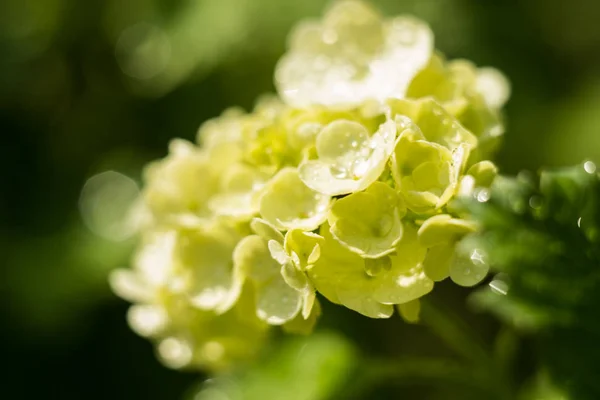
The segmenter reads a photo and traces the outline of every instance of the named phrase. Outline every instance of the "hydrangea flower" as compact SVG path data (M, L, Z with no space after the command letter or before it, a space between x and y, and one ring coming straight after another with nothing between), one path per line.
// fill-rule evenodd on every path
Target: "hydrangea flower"
M401 127L407 126L412 127L417 126L426 140L443 146L450 150L453 150L460 146L474 148L478 145L478 141L475 135L468 130L436 101L431 98L418 99L420 100L395 99L391 99L387 101L394 117L400 116L397 121Z
M260 197L263 187L270 177L268 172L242 164L235 164L222 173L220 185L220 189L218 193L211 197L208 203L208 207L216 215L231 217L235 219L244 220L248 220L259 211Z
M286 230L297 228L309 231L315 229L325 221L330 202L329 196L316 192L303 183L297 170L293 168L287 168L280 171L267 185L260 201L260 212L264 219L279 229Z
M412 79L428 62L433 50L433 35L428 26L415 18L404 16L386 20L364 3L356 1L336 2L321 21L307 21L301 24L293 31L288 45L289 51L280 60L276 70L275 80L279 92L287 103L299 107L315 104L338 107L353 107L369 99L385 100L390 97L403 97Z
M302 320L308 320L312 313L315 302L315 292L305 275L299 271L300 258L297 253L288 253L284 248L298 247L292 243L296 232L303 236L303 230L289 230L285 238L275 227L264 220L256 218L252 222L251 227L255 234L246 237L239 243L234 252L234 260L236 268L254 284L256 295L256 309L258 317L273 325L291 324L295 319L299 320L292 329L300 327ZM314 319L307 324L314 324Z
M223 145L238 146L242 144L243 127L245 121L250 117L241 108L231 108L224 111L219 117L211 119L202 124L197 133L197 142L202 148L209 151Z
M316 138L316 147L317 159L304 161L298 168L300 179L310 188L320 193L332 196L351 193L366 189L371 184L378 179L382 173L393 150L396 134L396 125L391 121L387 121L380 125L378 131L371 135L367 129L358 122L347 120L338 120L329 124L320 131Z
M200 127L196 144L177 139L170 143L168 156L147 167L141 203L149 217L141 229L140 247L133 257L133 269L116 270L110 278L114 292L133 303L127 317L134 331L155 341L161 360L171 367L223 369L257 354L271 326L280 326L285 332L310 333L322 312L316 294L371 318L389 318L395 310L408 322L418 322L420 298L428 294L437 282L447 278L462 286L476 285L487 273L486 254L469 244L478 228L452 204L454 199L465 194L486 201L486 191L498 171L488 158L502 132L501 109L510 91L501 73L489 68L478 69L466 61L447 61L433 50L433 38L426 24L407 16L386 20L369 7L355 0L336 3L321 21L304 22L293 33L288 51L277 66L276 79L281 99L274 96L262 97L250 113L233 107Z
M224 314L218 315L208 311L202 311L190 305L184 297L164 294L158 304L148 306L152 310L149 315L147 310L140 312L141 305L132 306L128 314L128 319L132 327L143 326L154 314L164 316L164 329L147 335L157 342L157 353L162 362L172 368L224 370L230 369L242 362L254 358L267 338L267 325L257 319L250 311L251 295L244 295L242 301L232 309Z
M277 261L281 268L281 274L286 283L297 291L303 298L301 315L306 321L313 314L314 308L317 303L315 294L315 290L306 273L318 259L320 256L320 244L324 238L316 234L298 229L292 229L287 232L283 241L275 239L269 240L268 247L272 258Z
M478 68L468 60L458 60L447 62L440 53L436 53L430 60L428 65L415 76L407 91L406 97L416 99L431 96L441 103L447 111L453 115L471 132L480 139L480 143L478 150L481 154L481 158L488 156L494 151L504 130L501 112L502 107L509 97L510 91L509 83L502 73L492 67Z
M207 153L201 151L191 143L181 140L173 140L169 147L169 155L163 160L150 164L145 171L145 186L143 194L143 203L153 219L176 224L197 224L201 218L206 218L210 213L208 206L208 200L215 191L218 183L210 158Z
M402 304L419 298L433 289L433 281L424 274L422 263L427 250L418 241L416 228L407 223L401 240L396 245L392 254L376 259L365 259L340 244L330 233L327 224L321 228L321 234L324 238L319 258L308 271L308 275L319 292L334 303L341 304L371 318L387 318L393 313L393 304Z
M132 269L117 269L111 273L110 282L113 289L118 295L132 302L150 303L155 301L159 290L163 287L167 287L174 291L181 291L183 285L180 277L172 274L175 268L173 255L176 244L177 232L173 230L155 230L145 232L134 256Z
M426 213L438 209L446 204L456 192L460 176L468 157L470 147L465 144L461 144L452 151L437 143L426 140L420 128L408 119L399 119L397 123L405 129L400 133L392 158L391 163L392 175L406 202L407 207L418 213Z
M403 233L403 227L401 221L407 211L404 204L396 191L382 182L376 182L364 191L351 194L335 202L328 216L328 221L331 226L330 230L333 236L350 250L364 257L373 258L381 257L394 251L394 246L401 240Z
M271 256L266 240L257 235L251 235L245 237L237 246L234 253L235 264L249 280L253 282L257 294L256 303L256 310L259 318L273 325L280 325L295 318L302 308L302 297L300 293L286 283L280 271L282 266Z
M113 290L122 297L135 303L128 311L127 319L133 330L142 336L151 338L157 342L157 352L164 363L173 368L207 368L216 370L229 368L241 361L252 357L266 338L267 325L262 323L247 310L251 294L247 291L241 295L245 300L240 302L233 308L221 314L199 309L191 302L186 290L186 281L188 276L185 269L181 269L173 255L177 252L177 232L172 230L146 232L134 259L134 269L118 269L111 274L110 281Z
M480 282L486 276L489 266L483 250L470 248L464 243L458 247L457 243L467 235L476 231L476 227L472 222L456 218L446 214L441 214L430 218L423 223L418 232L419 242L429 248L424 263L425 272L433 281L440 281L450 276L453 281L462 286L472 286Z
M229 226L218 223L213 223L200 229L187 229L179 231L173 258L177 265L183 272L187 278L185 284L186 290L190 297L190 302L201 310L215 310L218 314L226 311L234 305L240 295L244 277L235 271L232 253L242 238L240 232Z

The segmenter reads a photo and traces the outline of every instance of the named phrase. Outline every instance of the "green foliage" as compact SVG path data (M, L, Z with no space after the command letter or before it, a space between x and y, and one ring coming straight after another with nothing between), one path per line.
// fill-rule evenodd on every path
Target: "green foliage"
M597 362L600 358L600 351L597 344L600 339L600 322L597 316L600 299L600 180L594 164L589 161L576 167L543 170L538 177L523 172L517 178L498 177L492 186L490 195L466 201L467 209L482 227L482 233L473 239L472 246L484 249L491 261L492 269L499 274L490 282L490 288L481 290L472 296L477 304L493 311L508 323L526 332L534 333L539 360L559 386L571 393L573 399L599 398L600 384L597 378Z
M322 400L334 398L358 366L357 350L341 336L329 333L319 333L306 338L289 340L274 352L269 359L262 360L254 369L229 376L223 376L204 384L199 392L193 394L193 400L219 400L223 399L238 400L286 399L295 400Z

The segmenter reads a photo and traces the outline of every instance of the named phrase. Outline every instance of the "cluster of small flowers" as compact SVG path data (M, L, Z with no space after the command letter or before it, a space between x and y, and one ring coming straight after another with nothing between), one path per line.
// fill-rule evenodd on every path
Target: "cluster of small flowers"
M110 280L116 293L134 303L127 316L134 331L157 341L159 357L169 366L221 369L250 357L260 348L273 324L289 332L310 332L321 312L316 293L333 302L372 318L390 318L395 306L408 321L418 318L419 298L432 291L434 283L449 277L460 285L474 285L486 274L485 254L460 245L477 227L452 209L451 199L490 184L497 170L488 160L503 132L500 109L508 96L508 84L499 72L463 61L446 61L433 47L433 35L425 23L407 16L385 19L360 1L337 2L320 21L303 22L292 33L288 51L278 63L275 79L280 97L263 98L250 114L234 108L200 126L197 144L177 139L170 143L169 155L147 167L142 202L148 216L132 269L116 270Z

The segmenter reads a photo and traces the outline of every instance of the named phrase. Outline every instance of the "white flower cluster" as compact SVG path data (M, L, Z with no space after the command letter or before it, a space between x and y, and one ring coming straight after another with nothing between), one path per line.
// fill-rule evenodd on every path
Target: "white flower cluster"
M200 126L197 144L174 139L167 157L147 167L142 202L148 217L132 269L117 270L110 279L116 293L134 303L128 315L134 331L157 340L159 357L172 367L224 368L253 356L265 339L269 326L280 325L288 332L310 332L321 311L316 294L374 319L391 317L395 304L408 321L417 318L418 299L433 290L434 282L450 277L460 285L475 285L486 273L485 253L463 251L456 243L475 230L474 224L452 211L451 200L460 193L489 185L497 170L488 159L503 131L499 110L508 96L508 85L500 73L490 68L479 69L465 61L446 62L433 48L433 36L426 24L411 17L384 18L360 1L337 2L320 21L302 22L292 34L289 49L277 66L276 81L280 97L263 98L250 114L233 108Z

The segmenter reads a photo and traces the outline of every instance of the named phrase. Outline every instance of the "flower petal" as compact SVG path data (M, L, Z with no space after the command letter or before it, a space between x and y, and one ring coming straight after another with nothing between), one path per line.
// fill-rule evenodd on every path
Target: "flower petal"
M263 218L278 229L287 230L296 228L308 231L316 229L321 223L325 221L330 202L329 196L314 192L300 180L297 169L292 168L284 168L268 183L260 202L260 212Z

